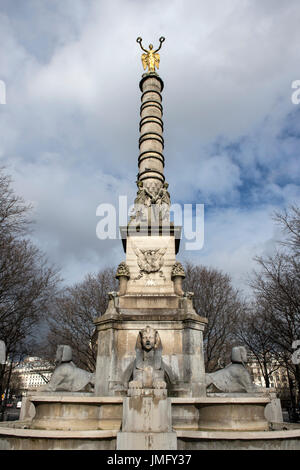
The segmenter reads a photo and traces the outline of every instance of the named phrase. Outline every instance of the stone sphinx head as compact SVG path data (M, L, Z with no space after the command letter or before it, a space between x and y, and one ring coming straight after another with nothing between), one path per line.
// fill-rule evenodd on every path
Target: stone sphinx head
M153 365L155 369L160 369L161 365L162 345L160 337L158 332L151 327L147 326L139 332L137 339L136 346L136 368L143 368L144 357L144 353L149 353L153 350Z
M231 359L232 363L238 363L243 364L247 363L247 351L245 347L243 346L232 347Z
M72 350L70 346L66 345L58 345L57 349L56 354L55 362L58 364L65 362L70 362L72 359Z
M161 345L161 341L158 332L149 326L145 326L147 327L145 328L139 332L139 335L137 341L137 346L147 351L149 351L153 349L158 349Z

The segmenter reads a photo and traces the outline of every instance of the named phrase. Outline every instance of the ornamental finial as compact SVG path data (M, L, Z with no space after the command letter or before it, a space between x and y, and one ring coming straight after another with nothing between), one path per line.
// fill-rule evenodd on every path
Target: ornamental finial
M155 68L159 69L160 56L161 55L157 54L166 38L162 37L161 36L159 40L160 44L158 48L159 49L153 50L153 46L151 43L149 46L149 50L146 50L142 45L142 38L138 37L136 41L139 43L141 48L145 53L143 53L141 57L142 63L144 69L145 71L148 66L148 73L155 72Z

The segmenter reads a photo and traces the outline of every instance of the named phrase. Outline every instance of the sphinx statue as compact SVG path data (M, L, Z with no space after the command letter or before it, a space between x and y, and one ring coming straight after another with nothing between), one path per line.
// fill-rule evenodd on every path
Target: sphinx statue
M159 388L166 389L165 374L165 367L162 360L162 343L158 332L149 326L145 326L147 327L140 331L137 338L135 350L136 350L136 358L133 365L133 380L129 384L129 388Z
M259 391L259 387L254 384L251 378L251 376L245 365L247 362L247 352L244 346L232 347L231 358L231 363L224 368L212 373L206 373L206 383L207 391L214 392L223 392L232 393L236 392L245 393L251 393Z
M42 391L66 391L70 392L89 391L93 390L95 378L94 374L79 368L72 362L72 350L70 346L66 345L59 345L57 348L55 361L57 365L48 384L42 387Z

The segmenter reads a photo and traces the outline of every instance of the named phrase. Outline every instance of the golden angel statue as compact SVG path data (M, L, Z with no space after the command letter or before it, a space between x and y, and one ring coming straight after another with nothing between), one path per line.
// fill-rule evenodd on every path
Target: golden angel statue
M160 56L161 55L157 54L166 38L162 37L159 39L160 43L159 49L153 50L153 46L151 43L149 46L149 50L144 49L142 45L142 38L138 37L136 41L139 43L141 48L145 53L143 53L141 57L142 63L144 69L145 71L148 66L148 71L151 72L155 72L155 68L159 69Z

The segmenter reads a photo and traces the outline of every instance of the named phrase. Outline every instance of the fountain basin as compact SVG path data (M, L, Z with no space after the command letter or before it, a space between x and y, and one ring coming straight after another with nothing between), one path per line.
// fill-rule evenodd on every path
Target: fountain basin
M41 394L29 397L36 410L35 416L26 420L4 423L0 423L0 450L117 450L117 435L121 426L123 401L123 397L102 397L59 394L46 396ZM219 397L177 398L170 398L172 410L172 429L177 435L177 450L203 450L207 449L216 450L238 450L242 449L257 450L261 449L272 450L300 450L300 429L282 429L293 426L288 424L278 425L279 430L269 431L265 426L266 420L263 413L270 400L265 397ZM92 425L98 428L82 429ZM239 412L239 422L234 419ZM47 429L39 429L39 426L47 426ZM71 422L76 429L70 429Z
M116 397L75 396L71 394L59 394L48 395L48 394L30 396L30 400L35 409L35 414L30 424L30 429L71 431L90 430L119 430L121 425L122 415L122 397Z
M265 415L265 407L270 401L270 397L230 397L226 397L173 398L172 399L172 406L173 428L177 430L238 431L266 431L270 428Z

